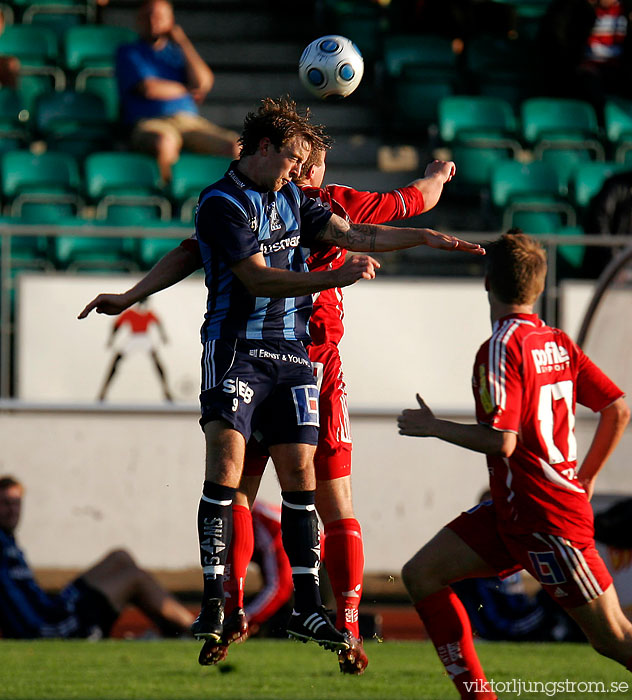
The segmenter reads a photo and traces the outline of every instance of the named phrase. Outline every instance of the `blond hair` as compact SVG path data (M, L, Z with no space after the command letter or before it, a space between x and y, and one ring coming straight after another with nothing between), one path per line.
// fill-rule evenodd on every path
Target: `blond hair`
M546 250L535 240L518 229L511 229L496 240L486 246L486 274L491 291L503 303L520 305L533 304L543 291L547 270Z

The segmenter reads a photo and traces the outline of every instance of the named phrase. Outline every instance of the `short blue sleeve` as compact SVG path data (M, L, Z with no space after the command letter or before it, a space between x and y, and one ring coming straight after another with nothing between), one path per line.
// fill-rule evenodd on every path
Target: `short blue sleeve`
M219 253L229 267L260 252L260 248L256 234L250 226L248 214L237 201L218 191L217 194L212 194L205 199L199 208L196 220L196 231L203 259L205 255L205 246Z

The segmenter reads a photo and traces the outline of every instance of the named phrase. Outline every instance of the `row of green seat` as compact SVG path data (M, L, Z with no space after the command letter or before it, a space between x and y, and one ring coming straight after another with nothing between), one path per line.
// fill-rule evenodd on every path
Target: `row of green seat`
M56 29L67 28L86 22L91 23L96 20L96 0L3 0L1 6L5 19L6 25L11 25L15 22L21 22L26 24L43 23Z
M122 44L134 41L137 35L132 29L108 25L83 25L70 28L59 38L53 29L44 26L25 24L17 24L6 27L0 38L0 54L17 56L22 64L34 67L52 65L74 73L87 69L97 69L112 67L118 46Z
M90 84L87 90L80 92L72 90L58 91L52 90L30 94L7 88L0 90L0 151L15 149L16 143L27 144L35 140L44 140L50 149L67 151L81 157L95 150L102 150L110 147L118 125L118 95L115 84L98 88Z
M519 118L509 103L499 98L460 95L441 99L438 106L438 131L443 144L451 149L453 159L460 164L460 181L471 189L489 186L492 166L508 158L523 159L525 149L529 149L528 156L548 163L555 168L563 189L568 189L579 166L596 162L614 161L623 168L632 168L632 101L612 100L607 102L605 113L605 130L599 127L594 109L587 103L575 100L542 98L531 98L522 103Z
M0 158L0 195L5 205L5 214L30 223L54 223L82 214L87 206L93 208L96 219L114 224L139 225L175 219L174 213L179 212L180 221L191 222L199 193L202 189L223 176L231 159L217 156L183 153L173 168L173 179L168 187L162 187L156 160L146 154L123 152L104 152L89 154L80 170L78 160L68 153L49 151L38 154L25 150L4 152Z

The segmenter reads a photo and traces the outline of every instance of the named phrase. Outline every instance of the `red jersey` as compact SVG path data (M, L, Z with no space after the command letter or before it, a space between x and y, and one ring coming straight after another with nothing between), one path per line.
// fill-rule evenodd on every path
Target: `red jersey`
M424 208L424 199L422 194L414 185L384 193L358 191L342 185L329 185L323 188L307 187L301 188L305 194L336 214L354 223L381 223L415 216L422 213ZM342 290L338 288L325 290L314 296L314 304L308 327L311 338L316 345L328 342L339 343L344 333L343 321L344 315ZM344 262L347 250L336 246L320 249L313 249L307 263L310 271L333 269L340 267Z
M130 327L132 333L146 333L149 326L153 323L158 321L157 317L150 311L138 311L132 308L123 312L115 321L115 326L117 329L127 323Z
M500 523L506 532L518 534L544 533L564 536L576 542L592 541L594 535L592 510L584 490L576 479L577 448L574 430L576 401L597 413L622 396L623 392L597 367L564 332L546 325L534 314L516 314L502 318L494 324L492 336L479 349L474 366L473 385L478 422L499 430L517 433L518 438L515 451L509 458L487 456L491 492Z

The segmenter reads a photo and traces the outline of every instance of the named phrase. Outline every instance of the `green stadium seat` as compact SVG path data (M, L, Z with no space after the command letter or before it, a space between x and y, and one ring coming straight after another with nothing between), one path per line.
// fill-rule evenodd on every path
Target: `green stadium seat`
M52 81L56 89L64 89L66 82L65 74L58 64L59 55L57 35L50 27L20 24L6 26L0 38L0 54L16 56L20 62L20 76L30 75L45 76Z
M40 8L34 8L30 18L30 24L34 26L44 26L53 30L56 34L60 42L66 32L71 28L81 25L85 20L85 16L81 13L73 13L59 9L59 11L55 11L51 8L45 7Z
M0 216L0 226L9 225L18 232L10 236L9 242L10 246L10 266L13 272L30 271L54 271L54 265L51 259L49 241L46 236L36 235L20 235L19 230L22 223L19 219L7 216Z
M183 234L183 224L177 221L172 222L157 222L152 224L152 230L149 236L138 239L138 260L142 269L150 269L154 265L167 253L178 245L180 241L189 236L193 231L193 226L189 232L185 227ZM153 235L153 230L159 228L167 231L172 231L176 234L168 237L157 237Z
M444 99L438 104L439 126L439 133L444 143L461 142L471 143L472 141L494 143L500 140L511 140L519 148L516 138L518 127L515 113L511 104L504 99L482 96L454 95Z
M28 136L25 126L28 117L28 113L24 108L24 101L19 92L11 88L5 87L0 90L0 149L4 150L8 150L7 143L11 141L19 144L18 148L26 143Z
M106 113L108 120L114 123L118 122L120 114L120 98L116 79L113 75L101 74L85 71L76 79L75 88L78 92L85 92L95 94L101 98L105 105Z
M451 79L440 76L429 74L426 69L411 65L404 68L401 77L392 85L392 95L386 106L389 122L392 128L398 131L409 132L418 136L420 127L426 127L438 121L438 104L445 98L453 94L456 90L455 84Z
M179 159L174 165L172 171L172 180L170 188L171 197L180 207L181 220L187 222L192 220L195 207L200 193L204 188L223 177L232 159L227 157L187 153L182 153Z
M567 276L569 271L576 272L580 272L582 268L585 254L585 247L581 245L561 245L557 248L559 257L567 266ZM581 226L563 226L555 231L558 235L579 236L585 235Z
M96 94L67 90L62 92L44 93L37 98L34 108L35 129L40 138L44 139L51 150L61 150L82 157L96 150L101 150L110 144L112 132L112 125L108 118L103 100Z
M577 149L557 148L552 147L542 151L541 160L548 163L554 167L563 186L566 193L568 193L569 186L578 167L586 163L602 162L600 161L592 161L593 153L590 149Z
M457 56L453 51L451 39L435 35L422 35L418 34L385 36L383 50L383 59L384 69L389 78L396 78L401 77L405 68L412 65L421 68L436 70L455 71L457 67Z
M604 117L606 136L608 141L615 150L614 159L619 162L625 162L627 153L632 149L632 100L618 99L611 98L607 100L604 109Z
M455 182L456 188L466 191L484 188L489 185L491 169L495 163L511 158L516 158L522 149L516 137L517 123L514 111L510 103L502 99L483 96L469 96L459 95L443 98L438 105L438 121L439 133L442 141L452 149L452 157L458 165L458 178Z
M63 43L64 67L77 75L77 79L84 74L112 75L115 62L116 51L121 44L133 42L139 36L129 28L106 25L86 25L71 28L65 35Z
M54 223L59 220L78 213L83 206L83 201L78 193L80 182L78 166L74 158L66 153L45 152L40 154L34 154L27 150L6 152L2 155L0 180L3 198L8 204L8 214L14 217L21 217L32 223Z
M615 174L629 169L624 164L611 161L606 162L594 162L582 164L576 170L572 182L573 201L578 209L584 209L589 205L591 200L600 190L605 180Z
M510 160L494 165L491 175L491 196L494 206L502 212L503 230L513 226L514 216L517 212L528 211L561 213L564 217L563 224L576 225L576 213L572 205L564 198L564 188L553 166L540 160L525 164Z
M22 22L26 24L30 24L40 16L50 14L61 18L65 16L73 18L76 17L81 21L94 22L96 14L96 0L11 0L13 5L23 8L22 15Z
M536 80L533 67L533 44L528 41L490 35L477 35L466 43L464 55L466 71L472 91L485 96L498 97L506 100L515 108L532 93Z
M605 151L600 139L600 132L595 110L589 103L578 100L559 98L531 98L524 101L521 106L522 133L525 141L533 147L535 157L539 159L547 148L583 149L592 152L597 160L605 160Z
M34 113L35 105L40 95L55 91L57 85L54 76L42 74L31 74L21 71L19 82L17 90L19 96L23 107L27 111L25 116L30 125Z
M97 205L96 213L97 219L114 221L124 223L126 215L141 223L154 219L167 220L171 219L171 205L168 199L162 192L158 167L154 158L148 155L139 153L107 152L89 154L84 163L86 192L91 202Z
M57 37L54 31L47 27L18 24L7 26L0 37L0 54L17 56L23 65L37 66L54 65L58 58L58 46Z
M513 157L511 150L494 146L494 147L481 146L468 143L456 143L451 147L452 158L457 165L457 176L453 182L455 189L465 192L478 193L489 187L491 179L491 173L495 165Z

